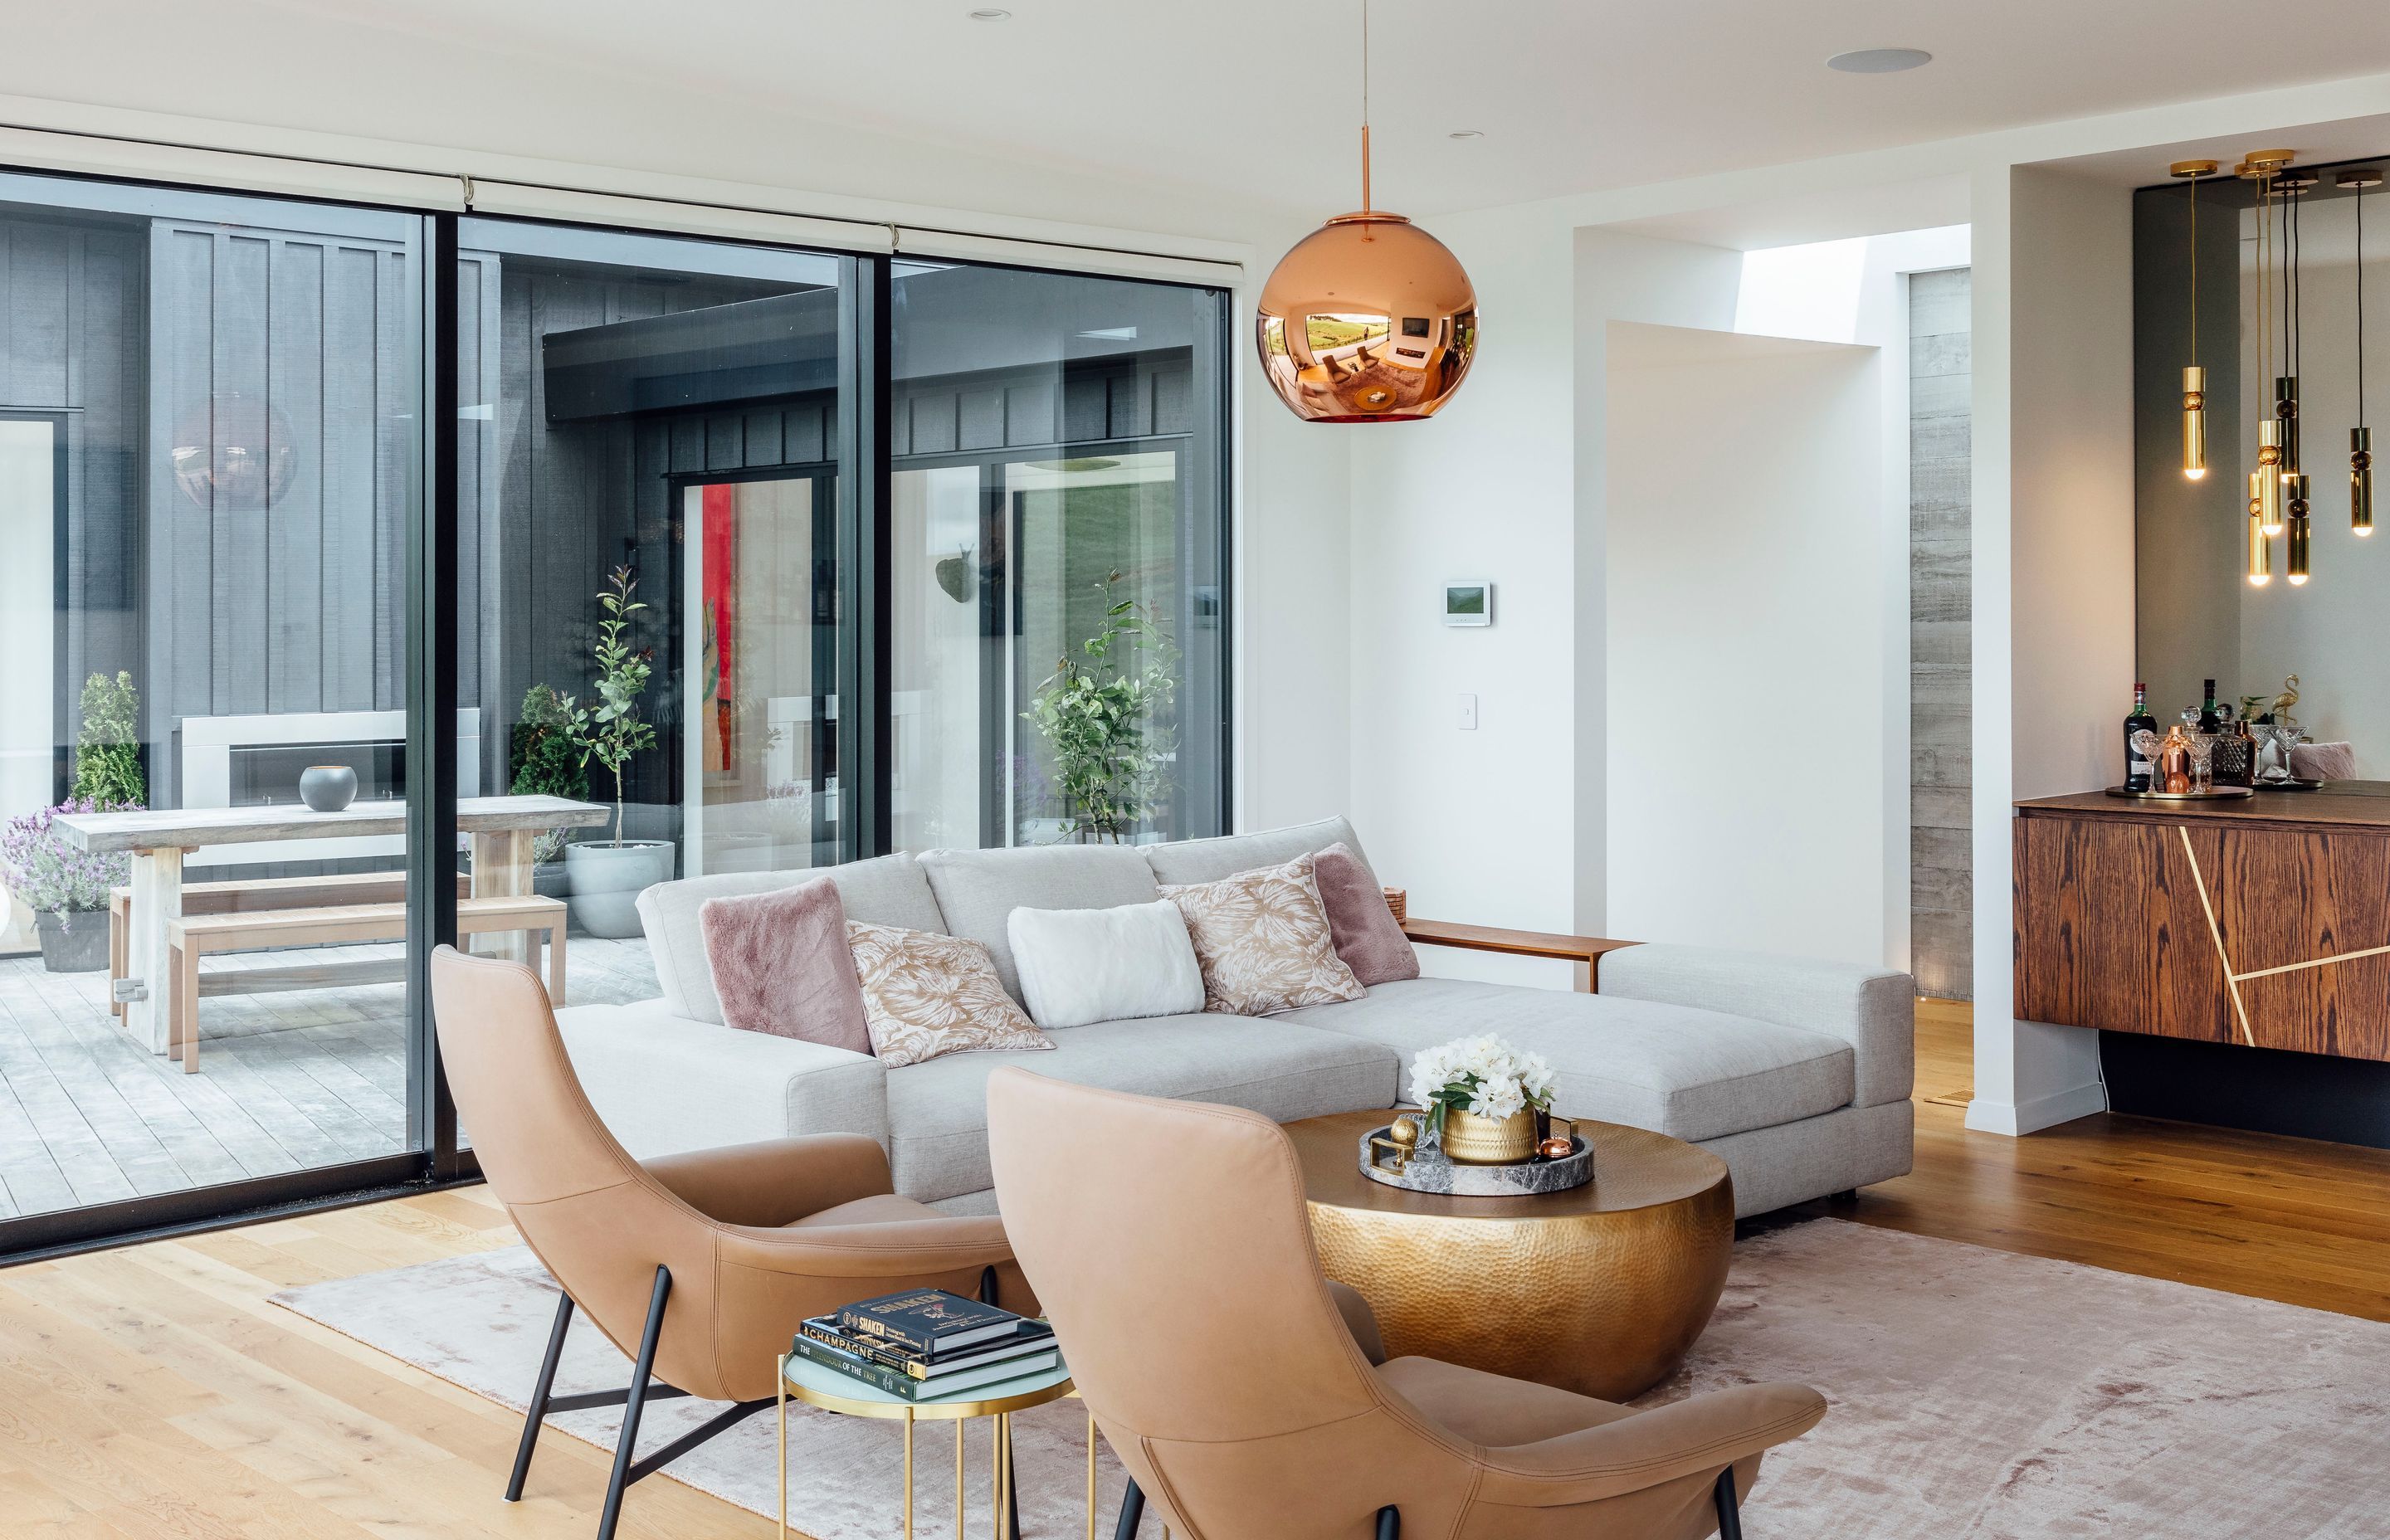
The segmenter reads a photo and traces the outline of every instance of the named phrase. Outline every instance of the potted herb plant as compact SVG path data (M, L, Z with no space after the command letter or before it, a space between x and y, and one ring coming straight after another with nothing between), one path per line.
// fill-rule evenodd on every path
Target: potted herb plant
M1060 658L1056 672L1039 686L1022 717L1041 734L1053 758L1055 785L1065 812L1064 832L1083 841L1121 841L1159 813L1167 789L1165 765L1175 743L1168 713L1176 699L1177 650L1149 609L1135 599L1112 598L1122 575L1115 571L1099 586L1105 597L1102 625L1080 647L1080 656Z
M673 848L669 841L627 840L624 836L624 774L634 754L656 743L655 728L638 716L639 702L651 674L651 649L635 648L625 639L637 615L649 607L635 597L636 580L630 566L614 569L597 598L603 613L592 656L597 669L594 702L567 701L568 730L585 772L593 760L611 775L615 815L610 841L579 841L563 846L572 918L589 934L611 939L639 933L636 900L640 891L671 878Z
M9 891L35 912L37 932L45 969L54 972L95 971L106 968L108 960L108 906L110 888L129 882L130 858L125 854L99 854L81 850L51 828L58 815L114 810L115 806L78 796L57 805L10 819L0 834L0 868Z
M585 802L590 794L588 772L572 728L572 700L543 682L527 689L518 718L509 732L510 792L519 795L546 795ZM564 898L570 888L564 855L565 829L540 830L533 839L533 890L542 896Z

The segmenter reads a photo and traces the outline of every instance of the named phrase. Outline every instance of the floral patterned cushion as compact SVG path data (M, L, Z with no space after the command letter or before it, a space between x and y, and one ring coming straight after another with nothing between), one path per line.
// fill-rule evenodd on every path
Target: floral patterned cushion
M1178 906L1191 938L1203 978L1207 1012L1264 1016L1297 1007L1360 998L1367 991L1337 953L1317 881L1314 855L1304 854L1282 866L1244 872L1210 883L1163 886L1162 893Z
M972 940L850 920L845 928L860 984L872 1051L889 1068L917 1063L946 1054L966 1051L1053 1049L1057 1045L1035 1026L1004 990L985 944Z

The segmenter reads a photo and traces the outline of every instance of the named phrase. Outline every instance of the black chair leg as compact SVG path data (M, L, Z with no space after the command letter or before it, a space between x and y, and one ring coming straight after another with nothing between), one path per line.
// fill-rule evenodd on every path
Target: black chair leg
M1399 1513L1396 1505L1387 1505L1379 1509L1376 1515L1376 1540L1398 1540L1400 1528Z
M1729 1467L1721 1471L1716 1481L1714 1493L1719 1525L1718 1531L1719 1540L1743 1540L1740 1525L1738 1502L1733 1469Z
M624 1405L624 1416L598 1527L597 1540L613 1540L624 1492L630 1479L637 1433L671 1285L669 1268L658 1265L650 1303L634 1366L632 1380Z
M505 1493L505 1501L515 1502L520 1499L541 1428L548 1408L555 1377L574 1308L571 1296L559 1290L559 1303L546 1349L536 1379L512 1472Z
M1114 1534L1114 1540L1135 1540L1145 1507L1145 1501L1141 1489L1132 1477L1126 1483L1118 1521Z

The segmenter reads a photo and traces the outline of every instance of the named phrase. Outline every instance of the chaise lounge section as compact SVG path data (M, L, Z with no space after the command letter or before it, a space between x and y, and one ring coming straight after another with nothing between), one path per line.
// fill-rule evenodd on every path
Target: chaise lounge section
M663 995L640 1005L576 1007L557 1013L576 1072L608 1127L636 1158L800 1134L851 1131L877 1138L889 1152L896 1192L956 1213L995 1212L986 1129L985 1081L1002 1064L1025 1061L1039 1074L1104 1088L1240 1106L1280 1122L1397 1104L1410 1056L1465 1033L1494 1032L1547 1057L1558 1073L1557 1112L1644 1127L1699 1144L1727 1160L1741 1215L1761 1213L1905 1174L1911 1163L1912 982L1900 972L1687 945L1629 945L1600 959L1598 994L1429 977L1378 984L1363 998L1258 1019L1201 1013L1053 1029L1054 1051L957 1053L890 1071L872 1056L722 1025L697 917L704 901L829 876L854 919L970 937L987 944L1007 989L1020 993L1004 925L1013 907L1098 908L1154 901L1163 883L1205 882L1340 844L1362 848L1343 818L1260 833L1145 847L1094 845L892 855L829 870L730 874L656 885L638 901Z

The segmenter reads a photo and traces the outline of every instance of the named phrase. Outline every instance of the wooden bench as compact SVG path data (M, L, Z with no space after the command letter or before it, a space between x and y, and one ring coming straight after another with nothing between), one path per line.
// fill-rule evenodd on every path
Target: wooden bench
M168 1054L180 1059L185 1072L197 1072L199 1047L199 957L206 954L310 944L343 944L405 940L407 911L403 902L180 917L168 921ZM457 900L458 937L498 932L542 932L547 950L548 990L555 1005L564 1004L566 986L566 906L559 900L533 895L508 897L468 897Z
M186 884L183 890L183 913L189 917L404 902L406 883L404 872L369 872L336 875L241 879ZM127 976L133 894L128 886L110 889L109 947L109 1002L111 1014L122 1016L126 1002L116 997L116 983ZM322 987L322 970L257 970L243 985L249 991L288 987ZM352 964L343 982L394 982L405 977L404 961ZM471 879L461 872L456 880L459 899L469 896Z

